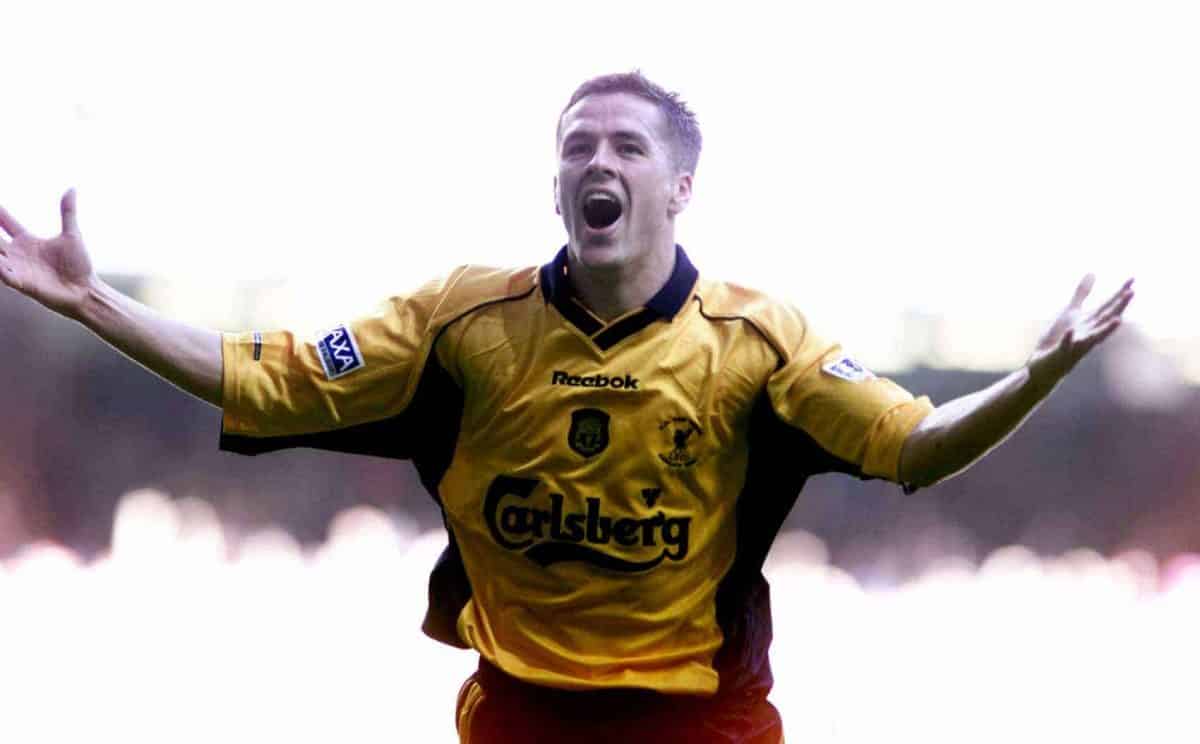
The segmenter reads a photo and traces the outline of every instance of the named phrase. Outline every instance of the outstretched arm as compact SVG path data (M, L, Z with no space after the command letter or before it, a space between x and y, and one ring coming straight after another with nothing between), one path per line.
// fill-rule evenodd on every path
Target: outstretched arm
M917 486L927 486L964 470L1007 438L1089 351L1115 331L1121 321L1121 315L1133 296L1132 278L1099 308L1086 313L1081 306L1094 284L1094 275L1088 274L1080 283L1071 301L1042 337L1026 365L989 387L938 406L913 431L905 441L900 460L900 481Z
M46 240L31 235L0 206L0 281L60 314L80 322L108 343L148 369L186 391L216 406L221 407L222 389L222 350L220 332L190 326L165 318L146 306L116 291L95 274L76 221L75 194L71 189L61 199L62 233Z

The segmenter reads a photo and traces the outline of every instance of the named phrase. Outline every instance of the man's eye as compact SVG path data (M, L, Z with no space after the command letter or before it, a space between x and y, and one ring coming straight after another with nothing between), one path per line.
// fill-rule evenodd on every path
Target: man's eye
M623 154L642 154L643 152L642 148L637 145L629 143L627 143L620 146L620 152Z
M565 154L569 156L574 155L586 154L590 148L585 144L577 144L569 146L565 149Z

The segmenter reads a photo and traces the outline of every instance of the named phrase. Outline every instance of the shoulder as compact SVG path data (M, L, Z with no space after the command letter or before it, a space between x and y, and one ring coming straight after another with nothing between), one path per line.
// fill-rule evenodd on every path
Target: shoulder
M443 276L426 283L411 293L390 298L393 307L405 306L419 308L418 313L424 317L429 328L440 328L478 309L509 300L518 300L532 295L537 288L538 267L510 268L498 268L475 265L462 265Z
M701 278L696 291L701 313L711 320L737 320L745 323L752 328L772 347L783 362L790 360L806 342L814 340L809 332L809 324L804 314L793 305L773 297L764 292L730 282Z
M508 268L498 268L475 265L464 265L455 269L448 277L444 305L438 316L455 316L485 304L524 297L532 294L538 286L538 267Z

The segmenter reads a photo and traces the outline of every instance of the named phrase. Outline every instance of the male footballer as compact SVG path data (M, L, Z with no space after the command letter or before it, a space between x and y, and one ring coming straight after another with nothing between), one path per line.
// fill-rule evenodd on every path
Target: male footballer
M808 324L803 313L758 292L704 276L675 241L675 219L688 206L702 141L695 117L676 96L636 73L592 78L577 89L558 120L555 207L567 231L567 244L543 266L507 269L462 266L406 296L391 297L374 315L342 323L309 340L281 330L223 334L171 321L107 286L94 272L77 224L74 192L61 200L62 233L38 239L0 208L0 274L5 284L85 326L145 367L224 411L220 448L245 455L302 446L412 460L444 518L449 543L432 572L424 631L434 639L479 653L479 667L459 691L456 721L461 742L727 742L774 744L783 740L782 719L767 698L773 684L768 652L772 636L768 586L761 571L768 550L808 476L829 471L894 481L910 492L960 472L1006 438L1087 352L1114 332L1133 294L1131 280L1095 310L1082 308L1094 280L1088 274L1023 366L989 387L936 407L872 372Z

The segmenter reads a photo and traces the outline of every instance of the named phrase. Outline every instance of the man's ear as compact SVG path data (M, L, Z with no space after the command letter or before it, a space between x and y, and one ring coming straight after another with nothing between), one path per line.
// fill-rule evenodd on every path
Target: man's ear
M557 215L561 216L561 209L559 201L559 197L558 180L556 175L553 180L554 199L555 207L555 211Z
M684 210L690 201L692 193L693 175L685 172L678 175L674 184L673 192L668 203L668 213L672 218Z

